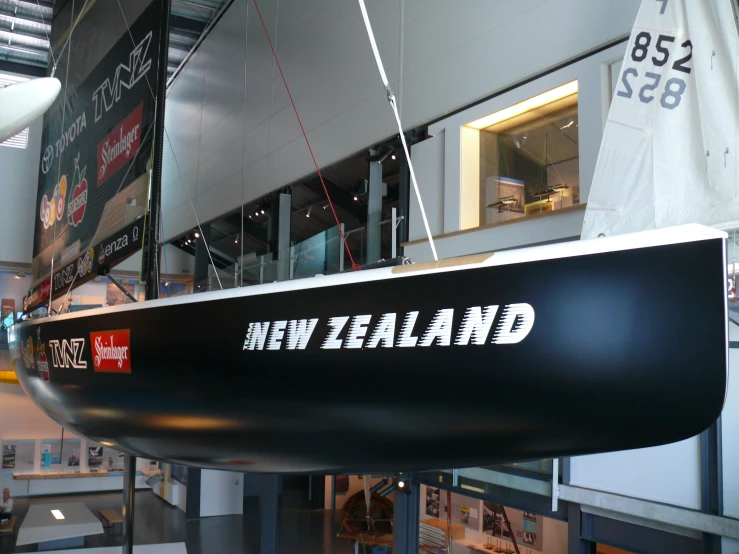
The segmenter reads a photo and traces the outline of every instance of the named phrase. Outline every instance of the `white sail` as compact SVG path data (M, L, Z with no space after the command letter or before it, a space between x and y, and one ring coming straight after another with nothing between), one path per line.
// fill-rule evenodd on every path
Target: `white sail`
M628 46L606 125L585 215L582 235L584 239L696 222L725 229L739 226L738 154L739 100L738 62L739 40L732 0L643 0Z

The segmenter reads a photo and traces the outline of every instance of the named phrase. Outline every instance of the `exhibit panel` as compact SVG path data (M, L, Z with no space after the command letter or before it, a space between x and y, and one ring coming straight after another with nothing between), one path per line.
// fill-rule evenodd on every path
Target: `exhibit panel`
M493 552L497 549L514 552L513 537L522 552L534 554L568 554L568 526L566 522L519 510L456 493L451 493L451 521L454 529L452 546L453 554L469 554L481 552ZM420 496L421 544L432 543L435 535L428 526L446 529L447 515L447 491L426 485L420 485ZM446 546L446 542L437 545L441 550ZM445 532L441 536L445 542Z

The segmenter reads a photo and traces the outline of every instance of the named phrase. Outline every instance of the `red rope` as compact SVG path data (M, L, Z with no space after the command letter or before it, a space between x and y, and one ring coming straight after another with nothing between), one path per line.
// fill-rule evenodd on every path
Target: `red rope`
M362 267L355 262L352 255L328 191L322 174L317 162L292 95L279 61L278 57L258 4L257 0L253 0L256 9L273 55L287 92L306 143L327 199L344 245L350 259L353 270L358 270Z

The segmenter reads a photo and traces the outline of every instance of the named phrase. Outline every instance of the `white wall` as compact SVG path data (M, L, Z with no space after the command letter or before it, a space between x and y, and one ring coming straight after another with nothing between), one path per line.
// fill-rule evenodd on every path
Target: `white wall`
M163 186L165 237L171 238L195 225L184 184L201 220L207 220L315 171L252 3L236 0L177 78L168 95L166 124L174 149L166 148ZM629 34L640 0L593 2L589 0L464 0L387 0L367 5L387 74L399 100L404 127L410 128L432 120L619 37ZM331 164L397 132L367 39L358 5L344 0L322 0L315 2L265 0L260 6L320 166Z
M700 509L700 446L698 436L683 441L663 446L587 456L573 457L571 461L571 485L695 509Z
M242 473L225 471L201 469L201 490L200 513L201 517L242 514L243 510L244 485Z
M40 117L30 125L27 149L20 149L0 146L0 262L30 263L32 258L34 226L42 131L42 120Z

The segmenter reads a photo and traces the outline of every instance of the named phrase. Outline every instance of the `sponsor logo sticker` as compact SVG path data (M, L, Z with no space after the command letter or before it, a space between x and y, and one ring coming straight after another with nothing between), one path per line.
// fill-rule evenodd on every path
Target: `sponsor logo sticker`
M52 364L54 368L62 368L87 369L87 361L83 360L83 354L86 342L84 338L74 338L76 339L51 340L49 341L52 357Z
M46 230L63 217L65 205L65 201L67 186L67 179L66 175L62 175L59 182L55 186L51 200L45 193L42 198L40 209L40 218Z
M107 136L98 144L97 164L98 170L98 186L102 185L106 180L135 156L139 146L141 135L142 105L140 105L130 114Z
M95 372L108 372L131 373L130 356L130 329L115 330L96 332L90 334L93 352L93 364Z
M86 166L81 169L78 166L79 156L74 160L75 168L73 179L73 187L67 207L68 221L70 225L76 227L81 223L84 218L88 199L88 184L85 176L86 170Z
M50 380L49 373L49 365L48 361L47 356L44 350L41 350L38 359L38 369L44 381L48 382Z

